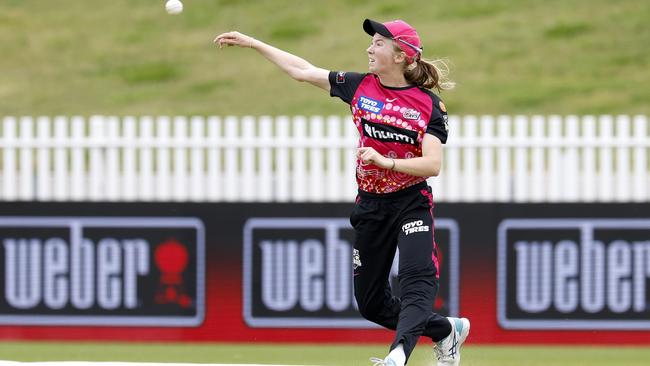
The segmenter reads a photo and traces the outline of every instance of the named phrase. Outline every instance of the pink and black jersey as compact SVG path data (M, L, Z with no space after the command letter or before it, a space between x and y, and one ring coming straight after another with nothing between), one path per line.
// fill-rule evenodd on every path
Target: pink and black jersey
M426 89L413 86L396 88L382 85L376 75L351 72L332 72L328 75L331 88L330 95L341 99L350 105L354 122L360 134L359 147L373 147L378 153L391 158L406 159L422 156L422 142L425 132L436 136L442 143L446 143L448 130L446 108L438 96ZM357 183L360 190L372 193L391 193L425 181L426 177L418 177L381 168L372 164L364 164L357 159Z

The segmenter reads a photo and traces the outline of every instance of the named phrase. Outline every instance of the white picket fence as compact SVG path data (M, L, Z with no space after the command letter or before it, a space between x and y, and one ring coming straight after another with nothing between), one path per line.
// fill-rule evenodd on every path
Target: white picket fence
M349 118L333 117L122 117L93 116L87 119L82 117L3 117L0 129L0 201L254 201L265 202L352 201L356 195L355 172L356 130ZM461 202L637 202L650 200L650 140L647 116L449 116L450 135L445 150L441 176L429 179L436 201Z

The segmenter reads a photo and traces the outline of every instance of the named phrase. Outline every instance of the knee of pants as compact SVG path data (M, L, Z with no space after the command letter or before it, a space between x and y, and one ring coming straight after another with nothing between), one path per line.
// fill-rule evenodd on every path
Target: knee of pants
M367 306L365 307L361 307L360 306L359 311L363 318L376 323L379 319L379 313L377 309L373 307L369 307Z
M375 322L378 317L379 311L380 313L380 308L376 305L371 303L362 301L362 299L357 298L359 308L359 312L363 318L367 319L367 320Z

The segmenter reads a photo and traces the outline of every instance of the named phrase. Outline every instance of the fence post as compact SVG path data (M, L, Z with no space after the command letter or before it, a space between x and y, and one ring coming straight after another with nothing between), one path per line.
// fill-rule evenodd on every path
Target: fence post
M327 182L325 196L327 201L335 201L339 199L342 185L341 154L342 148L332 143L327 149ZM328 142L341 141L341 128L342 122L340 117L336 116L330 116L327 120L327 131L326 138Z
M480 168L479 200L482 201L489 201L493 199L495 195L495 180L494 147L487 145L494 143L494 130L495 122L493 116L482 116L480 119L480 137L479 142L484 145L480 149Z
M275 175L275 194L277 201L282 202L288 201L290 196L289 183L289 153L288 146L290 146L289 133L289 120L286 116L281 116L276 119L276 137L277 143L275 167L276 168Z
M72 131L70 143L71 147L71 165L72 175L70 196L73 201L80 201L85 199L86 197L85 154L84 144L86 140L85 131L85 124L86 122L83 117L76 116L72 118L71 124Z
M583 201L591 201L595 200L597 196L596 185L598 174L596 159L596 119L592 116L585 116L582 121L583 125L583 133L582 135L583 141L586 145L583 151L582 165L583 173L583 182L587 182L590 184L585 184L580 191L581 193L579 198Z
M204 118L200 116L193 116L191 119L191 139L192 145L191 149L190 172L190 186L189 199L193 201L201 201L205 195L204 185L206 181L204 152L207 148L203 147L203 143L206 139L204 130L205 122Z
M272 176L273 162L272 156L273 154L273 149L269 146L274 142L273 131L273 121L271 117L267 116L262 116L259 121L259 126L260 128L258 138L260 145L258 149L259 163L258 188L258 199L263 202L269 202L273 200L273 174Z
M630 152L631 148L626 145L632 140L632 136L630 128L630 116L622 115L616 117L616 137L611 139L617 142L616 155L616 165L615 178L616 182L615 187L615 197L616 201L625 201L630 200L632 193L632 188L630 176L631 171L630 164Z
M154 199L156 195L153 184L154 180L154 167L153 146L154 142L153 125L154 122L152 117L148 116L140 117L139 128L140 126L138 144L140 146L139 167L138 192L140 198L145 201Z
M306 160L306 148L299 145L292 148L292 194L292 201L305 201L307 197ZM293 118L293 129L292 140L301 144L305 144L307 137L306 128L307 130L307 122L304 116L298 116Z
M599 188L598 195L598 199L602 201L609 202L614 198L613 191L614 188L612 183L613 179L613 156L611 142L614 137L613 130L613 120L612 116L601 116L599 120L600 124L600 128L598 141L600 157L599 165L600 171L596 181Z
M208 199L212 201L217 201L222 199L222 162L221 164L222 156L221 152L222 138L222 127L221 118L213 116L208 118L208 140L209 144L208 153L208 185L207 189Z
M3 157L3 199L6 200L11 201L16 199L16 174L17 170L16 159L16 148L11 145L16 142L16 119L13 117L5 117L3 120L3 140L8 146L4 148Z
M69 198L69 175L68 152L68 128L69 126L67 118L63 116L57 116L54 121L55 136L54 139L55 150L54 171L54 199L58 201L63 201Z
M544 152L547 139L545 137L545 121L543 116L536 115L531 118L532 130L532 139L530 140L532 144L531 159L531 169L530 178L531 182L530 187L530 201L535 202L540 202L544 200L546 191L545 188L547 184L545 181L545 161Z
M36 182L36 199L42 201L50 201L52 196L51 191L52 184L50 158L50 147L48 146L51 139L51 121L49 117L39 117L37 120L37 139L38 143L37 154L37 159L36 163L37 167Z
M564 123L566 127L564 137L564 141L565 150L563 158L563 174L564 179L562 193L562 201L570 201L572 197L578 197L580 188L583 187L579 172L580 170L578 159L578 149L576 146L579 142L579 119L575 116L567 116Z
M33 121L31 117L20 117L20 138L19 143L21 147L19 152L20 156L19 173L19 181L18 185L19 189L19 200L31 200L34 196L34 187L33 156L33 149L32 144L34 136Z
M188 127L188 121L186 117L182 116L175 116L174 119L173 139L174 143L173 155L173 195L172 199L175 201L182 201L187 198L188 188L187 150L186 144L188 137L187 129Z
M170 117L162 116L157 118L155 146L156 144L157 163L156 165L157 175L155 187L156 187L156 200L165 201L170 200L170 190L169 188L170 172L169 139L170 135Z
M121 176L120 171L119 150L120 142L119 133L120 121L118 117L109 117L106 121L105 131L107 148L105 149L106 153L106 173L105 186L106 194L99 199L103 200L116 201L120 199ZM136 189L134 187L130 189Z
M250 116L247 116L241 119L241 123L242 131L240 139L243 145L241 149L242 153L241 162L242 180L240 186L242 190L240 198L247 202L254 201L257 196L258 184L256 177L255 167L256 161L255 153L256 149L253 146L256 134L256 121L254 117Z
M224 133L226 142L225 155L225 169L224 173L226 178L224 182L225 190L224 201L237 201L241 196L241 185L239 171L239 152L236 145L239 140L239 118L232 116L228 116L225 120L225 129Z
M562 156L561 152L562 134L562 117L555 115L548 117L549 133L548 131L550 144L557 144L551 146L548 153L549 159L548 171L549 177L547 200L551 202L556 202L560 201L562 194L563 179L562 174Z
M648 171L648 148L644 146L648 139L648 121L646 116L639 115L634 117L634 135L633 140L636 146L634 148L634 173L633 194L632 199L638 202L647 201L650 199L649 195L649 187L650 183Z
M497 139L499 147L497 149L498 160L497 165L497 190L495 198L495 201L501 202L505 202L509 200L511 196L511 181L510 177L511 173L510 164L510 147L507 145L510 143L511 135L511 118L503 115L498 117L497 121L498 131L498 139Z
M89 140L91 146L89 149L89 170L88 198L93 201L98 201L102 199L103 192L105 192L105 183L103 153L102 148L100 144L104 135L104 124L106 123L106 119L101 116L91 116L89 123L90 132L88 142Z
M309 152L310 156L309 173L310 179L308 183L309 187L308 196L308 201L319 201L325 199L323 183L324 181L323 146L325 145L324 122L322 117L318 116L315 116L310 119L309 124L310 136L308 140L310 148Z
M123 169L124 177L122 181L122 195L123 199L130 201L138 199L137 194L137 186L138 188L136 165L136 149L140 149L137 143L137 134L136 125L137 121L135 117L131 116L127 116L122 120L123 126Z
M529 176L527 160L528 162L528 117L520 115L515 117L514 121L515 135L514 141L516 146L514 149L514 187L513 198L515 202L524 202L529 196Z

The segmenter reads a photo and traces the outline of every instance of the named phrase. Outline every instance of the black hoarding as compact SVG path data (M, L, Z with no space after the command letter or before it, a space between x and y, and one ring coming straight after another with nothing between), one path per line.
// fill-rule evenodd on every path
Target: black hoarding
M63 325L196 326L202 322L204 313L204 229L201 221L194 218L172 217L44 217L28 216L12 217L2 216L0 220L0 262L3 266L0 277L4 292L0 298L0 324Z

